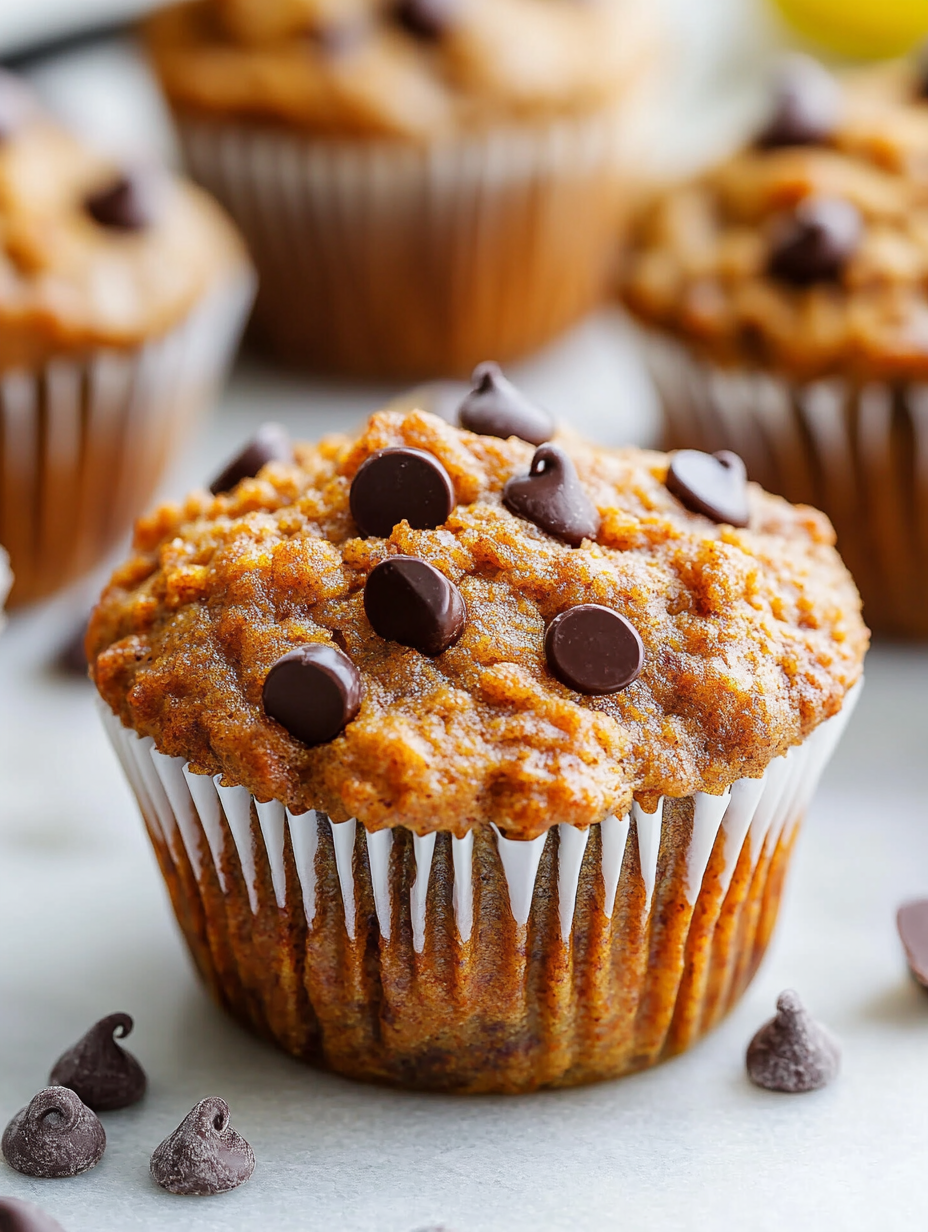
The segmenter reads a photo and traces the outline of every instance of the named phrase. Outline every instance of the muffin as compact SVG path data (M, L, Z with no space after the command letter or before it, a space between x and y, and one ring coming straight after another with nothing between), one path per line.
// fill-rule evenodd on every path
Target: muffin
M908 174L871 156L863 139L861 100L838 87L815 63L800 58L781 81L773 112L751 145L690 182L664 191L635 224L622 282L622 298L641 328L644 348L666 414L667 447L692 447L710 452L731 448L742 456L753 479L790 500L822 507L835 525L839 547L860 588L867 622L881 634L928 637L928 425L925 386L928 368L928 177Z
M90 570L118 541L150 499L167 464L212 395L235 346L252 295L252 274L238 236L219 209L200 191L149 168L123 168L89 148L42 113L17 80L0 76L0 542L8 550L15 576L11 602L22 603L42 598Z
M176 120L189 172L225 204L246 236L261 275L253 329L259 344L286 363L358 376L420 377L465 374L488 352L505 358L531 351L569 325L603 296L630 177L623 144L630 140L655 55L651 16L633 0L397 0L193 0L154 15L147 27L147 45Z
M216 999L244 1023L301 1059L359 1079L437 1090L515 1092L617 1077L680 1051L719 1021L750 981L768 942L799 820L855 700L867 638L854 585L836 553L828 520L746 484L738 459L597 448L563 433L534 447L546 420L498 376L464 401L462 430L419 410L377 412L358 435L288 448L278 429L264 431L212 486L137 523L134 557L114 575L91 620L87 648L107 727L137 797L196 967Z

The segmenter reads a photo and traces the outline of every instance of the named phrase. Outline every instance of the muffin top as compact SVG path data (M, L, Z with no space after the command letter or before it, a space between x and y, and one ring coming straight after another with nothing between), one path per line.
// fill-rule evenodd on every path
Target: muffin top
M523 406L523 419L464 417L478 432L460 429L417 409L377 412L358 435L291 447L268 428L213 485L220 494L193 493L182 506L165 505L137 524L133 557L113 575L92 618L86 648L96 686L113 712L162 751L300 813L315 806L339 821L354 816L370 830L402 824L420 833L494 823L510 837L532 838L559 821L582 827L628 810L633 797L652 812L660 796L721 791L739 777L754 776L838 710L860 673L867 637L854 584L836 552L828 519L747 485L738 458L599 449L563 433L538 448L504 432L508 425L536 440L543 432Z
M126 347L169 330L218 277L245 263L244 251L232 227L218 207L199 190L152 169L122 169L49 119L15 78L0 76L0 370L35 366L50 357L97 346Z
M148 42L159 76L174 105L186 111L277 123L328 136L430 139L504 120L525 120L583 113L615 97L646 42L644 7L625 0L193 0L157 13L147 25Z
M819 66L798 56L784 71L765 124L747 147L691 182L666 190L644 210L630 244L621 290L627 305L647 322L679 336L716 363L757 365L802 380L840 373L856 380L922 379L928 371L928 182L902 173L901 125L887 125L881 152L874 140L873 111L858 91L840 88ZM918 115L928 155L928 103Z

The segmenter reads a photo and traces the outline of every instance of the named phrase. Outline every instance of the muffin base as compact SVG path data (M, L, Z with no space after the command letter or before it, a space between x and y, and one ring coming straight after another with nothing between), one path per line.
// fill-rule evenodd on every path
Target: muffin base
M487 826L459 840L446 833L417 836L401 827L369 834L353 821L336 824L319 812L292 815L277 802L259 803L244 789L191 773L182 759L162 755L104 708L105 723L140 805L175 911L197 967L214 997L243 1023L299 1058L353 1078L429 1090L511 1093L618 1077L676 1054L711 1028L738 999L760 962L772 931L797 824L855 702L856 689L840 712L756 779L738 781L723 795L665 799L654 815L638 808L583 831L560 824L532 842L509 841Z

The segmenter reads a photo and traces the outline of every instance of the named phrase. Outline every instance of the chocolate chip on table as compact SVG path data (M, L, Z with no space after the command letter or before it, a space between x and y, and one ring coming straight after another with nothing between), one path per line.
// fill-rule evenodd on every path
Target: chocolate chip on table
M766 149L802 145L815 145L825 143L834 131L840 116L841 90L834 76L815 58L799 53L784 56L776 72L770 113L766 123L756 139L756 145Z
M0 1232L65 1232L61 1224L45 1211L30 1202L13 1197L0 1197Z
M466 606L458 588L437 569L426 561L408 556L398 555L387 558L374 568L368 578L364 593L365 612L374 631L381 637L415 649L428 656L438 656L458 641L465 627Z
M33 95L26 85L13 74L0 70L0 142L9 139L21 128L35 110Z
M71 1048L60 1057L53 1068L49 1080L49 1085L67 1087L74 1091L87 1106L97 1112L115 1110L135 1104L144 1096L147 1084L145 1073L136 1058L118 1044L115 1037L124 1038L133 1030L133 1020L128 1014L116 1012L100 1020Z
M573 462L563 449L549 441L535 450L528 475L511 478L503 489L503 503L511 512L532 522L547 533L577 548L584 539L595 539L600 527L600 518L578 477Z
M515 437L537 446L549 440L555 431L555 423L551 416L524 396L504 375L496 363L486 362L477 366L473 374L473 388L460 405L458 412L458 421L463 428L476 434L504 438Z
M427 41L438 41L449 31L456 22L461 6L461 0L394 0L392 7L392 14L395 21L410 34Z
M231 1126L228 1104L220 1098L213 1096L199 1101L175 1131L156 1148L151 1157L150 1172L156 1183L170 1193L194 1196L208 1196L232 1190L249 1179L255 1169L255 1158L251 1147Z
M243 479L256 477L262 468L269 462L276 461L291 463L294 458L292 443L286 428L274 423L268 423L261 426L235 457L231 459L210 485L209 490L214 495L229 492Z
M547 662L552 673L568 687L588 695L603 695L618 692L637 680L644 663L644 647L638 632L626 618L612 609L597 604L583 604L567 609L552 620L546 632L544 646Z
M908 964L913 977L923 986L928 987L928 900L917 900L903 904L897 912L897 928L904 947Z
M838 1074L841 1051L832 1035L808 1014L795 991L786 990L780 995L777 1002L777 1014L756 1033L748 1046L746 1060L747 1072L752 1082L768 1090L789 1093L801 1093L818 1089L826 1085Z
M863 232L861 214L851 202L838 197L807 197L798 204L793 211L780 217L773 227L768 255L767 272L772 278L800 287L838 279L856 251Z
M729 451L721 451L711 455L695 450L679 450L671 455L665 486L687 509L705 516L716 522L742 528L748 526L750 517L747 495L746 471L741 457Z
M362 697L361 675L349 658L334 646L323 643L312 643L301 646L280 658L269 671L263 686L263 703L265 712L284 727L294 738L309 746L325 743L335 738L358 713Z
M137 231L146 229L157 220L161 183L153 172L132 171L122 173L114 180L89 195L84 203L87 212L95 222L104 227L124 231Z
M18 1112L6 1127L2 1139L2 1152L10 1166L25 1175L42 1178L58 1178L75 1176L94 1167L102 1158L106 1145L105 1131L95 1113L84 1104L76 1093L66 1087L54 1086L40 1091L29 1104Z
M415 530L435 529L445 522L455 506L455 495L451 479L442 463L430 453L411 447L400 446L382 449L370 455L357 471L351 486L349 501L352 515L362 535L388 538L396 525L405 520Z

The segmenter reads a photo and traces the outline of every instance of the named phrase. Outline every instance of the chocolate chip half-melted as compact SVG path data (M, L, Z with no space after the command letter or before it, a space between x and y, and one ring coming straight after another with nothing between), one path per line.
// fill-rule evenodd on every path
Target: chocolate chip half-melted
M263 704L266 713L278 722L296 739L309 746L325 743L335 738L357 714L361 704L363 689L360 674L348 656L334 646L324 643L312 643L297 648L280 658L268 672L263 687Z
M2 1153L11 1167L26 1175L39 1178L73 1177L94 1167L103 1156L106 1145L106 1136L102 1125L94 1112L85 1105L76 1093L66 1087L54 1086L40 1091L7 1125L2 1138Z
M573 461L561 447L549 442L536 448L528 475L516 477L507 482L503 491L503 503L511 512L532 522L549 535L577 548L584 539L595 539L600 527L600 518L577 474Z
M458 588L437 569L427 562L410 556L399 555L387 558L373 569L365 585L364 598L365 612L372 627L379 636L415 649L428 656L437 657L457 642L463 633L466 619L466 606Z
M71 1048L62 1055L53 1067L49 1080L51 1086L67 1087L74 1091L87 1106L97 1112L113 1110L130 1106L143 1098L147 1085L145 1073L136 1058L117 1043L116 1037L125 1038L133 1030L133 1021L129 1014L118 1012L109 1015L99 1021Z
M151 1157L150 1174L159 1186L171 1193L194 1196L210 1196L230 1191L249 1179L255 1169L255 1158L252 1149L245 1139L231 1127L229 1105L220 1097L210 1096L198 1102L175 1131L156 1148Z

